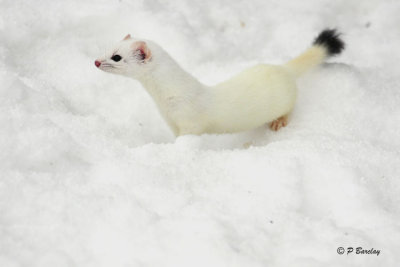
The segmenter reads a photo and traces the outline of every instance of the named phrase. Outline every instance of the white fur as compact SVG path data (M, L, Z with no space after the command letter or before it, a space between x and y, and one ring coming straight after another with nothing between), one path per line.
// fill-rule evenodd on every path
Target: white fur
M102 64L99 68L105 71L123 75L136 79L145 87L156 103L162 115L173 131L175 135L237 132L255 128L287 114L293 109L296 97L296 77L308 69L321 63L326 57L325 49L320 46L314 46L295 59L282 66L260 64L246 70L226 81L211 87L204 85L181 68L170 56L167 52L153 42L145 41L147 51L152 53L143 62L138 56L140 51L135 50L139 41L128 36L123 40L110 53L103 58L98 59ZM114 53L122 57L121 62L115 62L110 59Z

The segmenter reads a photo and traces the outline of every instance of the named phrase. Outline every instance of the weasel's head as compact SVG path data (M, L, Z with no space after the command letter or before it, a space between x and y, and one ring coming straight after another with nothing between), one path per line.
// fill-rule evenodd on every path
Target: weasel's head
M135 78L139 78L145 74L151 69L152 61L152 54L150 49L145 41L137 40L133 38L128 34L127 36L103 57L99 58L95 60L95 66L100 69L104 71L116 74L124 75L129 76Z

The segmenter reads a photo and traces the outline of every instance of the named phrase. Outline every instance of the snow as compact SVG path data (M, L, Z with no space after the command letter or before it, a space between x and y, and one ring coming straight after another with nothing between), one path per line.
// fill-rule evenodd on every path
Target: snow
M0 267L94 266L308 266L397 266L400 259L400 179L400 107L399 49L400 45L400 2L391 0L301 1L234 1L220 0L195 2L150 0L144 1L99 1L1 0L0 8ZM159 115L153 102L137 81L96 70L93 60L128 33L158 42L187 70L207 84L219 82L256 63L280 63L292 58L305 49L320 30L326 27L339 27L348 46L343 54L299 80L298 100L288 126L275 133L266 127L245 133L180 137L176 140ZM380 255L336 254L337 247L358 247L380 249Z

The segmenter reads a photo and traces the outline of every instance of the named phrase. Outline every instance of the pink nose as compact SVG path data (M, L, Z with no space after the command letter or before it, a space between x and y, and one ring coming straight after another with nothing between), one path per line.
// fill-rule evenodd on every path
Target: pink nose
M97 60L95 62L96 67L99 67L101 64L101 62Z

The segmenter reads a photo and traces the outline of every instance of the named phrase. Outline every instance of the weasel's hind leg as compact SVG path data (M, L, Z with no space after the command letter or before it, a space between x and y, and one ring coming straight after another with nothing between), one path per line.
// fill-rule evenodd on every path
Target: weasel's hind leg
M281 127L285 127L287 125L288 121L288 115L285 115L278 118L270 123L270 128L274 131L278 131Z

